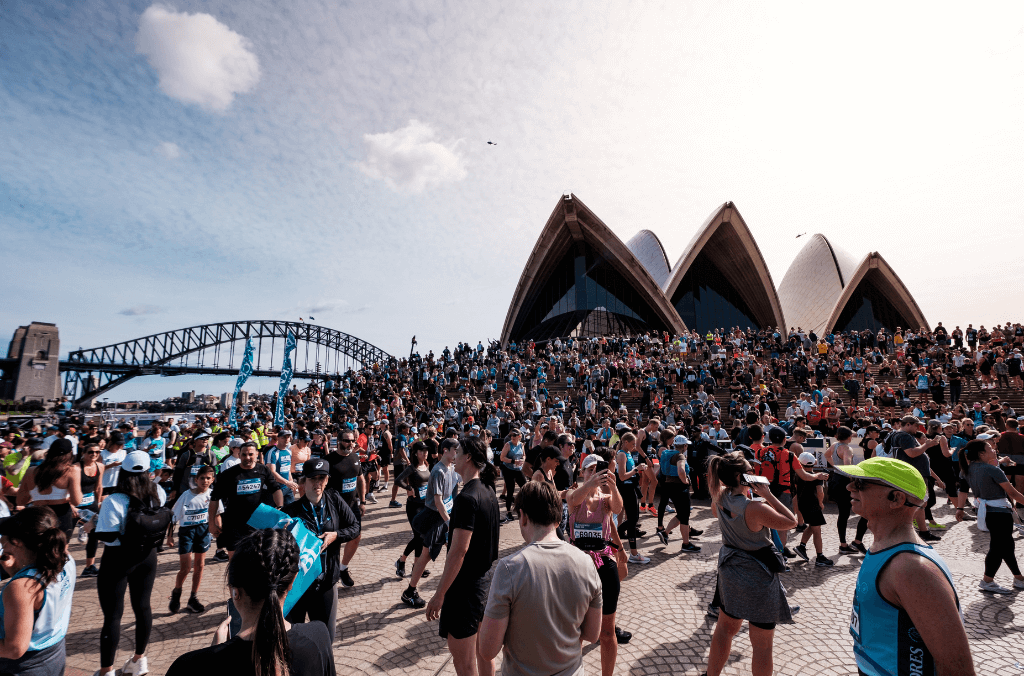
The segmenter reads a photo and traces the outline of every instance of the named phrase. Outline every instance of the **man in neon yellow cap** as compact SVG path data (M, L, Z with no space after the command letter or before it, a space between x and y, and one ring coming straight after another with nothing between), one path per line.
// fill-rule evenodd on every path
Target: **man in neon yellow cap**
M921 543L913 527L914 514L927 502L928 489L920 473L909 463L898 459L875 457L855 465L837 467L836 471L849 477L853 511L868 521L875 539L861 566L854 596L850 628L854 641L854 652L859 672L867 676L908 676L912 674L928 674L973 676L975 672L953 580L946 564L929 545Z

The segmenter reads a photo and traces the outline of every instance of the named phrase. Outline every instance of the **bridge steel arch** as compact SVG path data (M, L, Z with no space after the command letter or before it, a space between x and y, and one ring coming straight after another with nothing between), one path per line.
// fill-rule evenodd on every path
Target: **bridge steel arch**
M356 364L366 367L391 361L394 357L380 348L353 336L330 328L299 322L267 320L251 320L200 325L152 335L96 348L73 351L59 365L65 378L63 394L79 404L86 403L137 376L198 374L215 375L236 375L240 364L236 348L251 337L255 347L253 376L279 376L280 370L274 368L276 341L281 340L281 352L288 332L294 332L297 344L293 359L295 378L323 377L330 374L331 362L335 365L334 373L339 373ZM315 369L309 363L309 348L314 345ZM283 355L278 355L279 366ZM269 367L263 364L269 358ZM269 344L269 355L265 343Z

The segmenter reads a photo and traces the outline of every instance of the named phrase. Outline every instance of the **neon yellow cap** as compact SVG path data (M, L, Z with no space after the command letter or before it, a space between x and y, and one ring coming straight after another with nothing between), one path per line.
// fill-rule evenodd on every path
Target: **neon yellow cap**
M835 468L839 473L853 477L875 480L922 500L927 500L928 491L924 479L915 467L904 461L890 458L874 457L855 465L848 465Z

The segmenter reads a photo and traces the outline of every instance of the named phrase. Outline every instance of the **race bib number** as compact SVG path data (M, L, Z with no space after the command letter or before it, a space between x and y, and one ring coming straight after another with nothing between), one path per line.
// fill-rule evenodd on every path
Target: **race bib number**
M82 501L78 507L86 507L95 504L95 493L91 492L83 495Z
M184 526L203 524L207 523L208 515L208 507L202 507L204 508L186 509L184 512L182 524Z
M452 510L453 506L453 497L449 497L443 501L443 505L445 509L446 513L450 514Z
M342 480L342 493L348 493L352 492L356 490L358 477L351 478Z
M287 480L290 479L291 465L289 464L282 464L279 469L279 473L283 479Z
M239 480L238 482L236 491L237 495L247 495L256 494L260 492L262 484L262 479L258 478L253 479Z
M190 469L190 473L192 477L196 477L198 475L200 468L201 470L202 465L197 464L193 464Z
M598 523L574 523L572 536L574 540L585 539L603 539L603 535L602 524Z
M856 641L860 642L860 629L859 606L857 599L855 598L852 608L850 626L850 631Z
M417 488L417 494L420 500L424 500L426 496L427 492L427 486L425 485Z

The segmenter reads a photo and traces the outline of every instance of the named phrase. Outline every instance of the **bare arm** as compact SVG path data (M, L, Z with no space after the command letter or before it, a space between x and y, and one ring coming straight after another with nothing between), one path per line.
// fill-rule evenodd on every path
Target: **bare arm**
M503 447L500 453L499 460L504 463L508 464L512 464L512 462L508 455L510 448L510 444L506 442Z
M763 497L766 502L751 502L747 507L744 514L747 527L754 533L764 527L782 531L796 528L797 522L795 515L772 494L768 486L761 484L755 484L751 487L759 497Z
M934 659L937 675L942 676L974 676L975 671L965 630L960 618L953 589L939 568L924 556L902 553L895 556L882 571L878 583L878 588L883 598L891 604L905 610Z
M73 510L82 503L83 495L81 488L81 467L76 464L72 466L68 481L69 503Z
M446 557L445 566L437 590L426 608L427 619L431 620L439 618L444 597L460 570L469 547L473 532L456 527L452 535L452 542Z
M602 608L588 608L583 622L581 626L581 640L591 643L596 643L599 639L602 620Z
M26 473L19 485L16 501L19 507L25 506L31 501L30 492L35 486L34 478L35 468L30 468Z
M485 615L480 624L477 637L477 654L486 660L493 660L501 650L508 627L508 617L497 619L489 617Z
M443 497L439 494L435 493L434 498L435 509L439 514L444 521L448 522L450 518L445 507Z
M1024 504L1024 496L1012 486L1010 482L1004 482L999 485L1012 500Z

